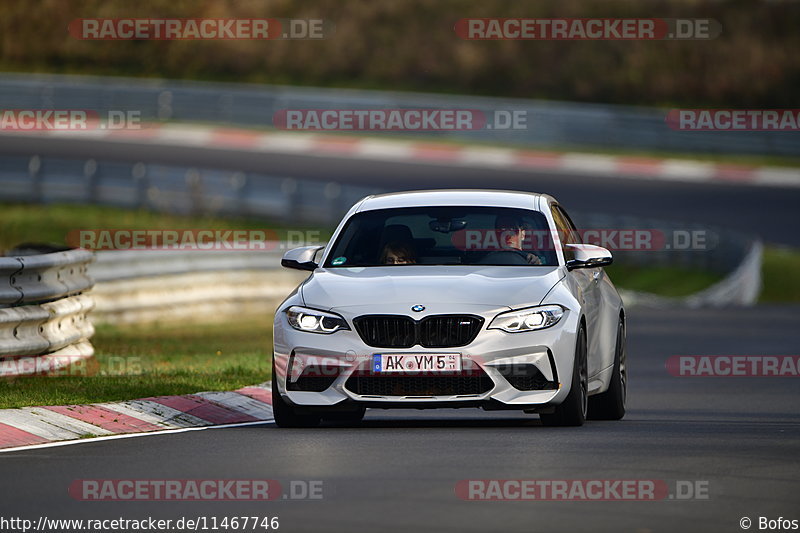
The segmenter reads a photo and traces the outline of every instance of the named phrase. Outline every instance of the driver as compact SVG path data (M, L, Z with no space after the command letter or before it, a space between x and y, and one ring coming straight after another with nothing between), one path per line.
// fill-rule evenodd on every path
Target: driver
M526 229L521 219L511 216L505 215L501 215L496 218L495 227L501 250L515 252L521 255L528 264L537 265L541 265L542 261L538 255L523 250L523 245L526 235Z
M386 244L381 255L381 263L386 264L392 264L396 265L401 264L416 264L416 255L412 245L408 243L395 241Z

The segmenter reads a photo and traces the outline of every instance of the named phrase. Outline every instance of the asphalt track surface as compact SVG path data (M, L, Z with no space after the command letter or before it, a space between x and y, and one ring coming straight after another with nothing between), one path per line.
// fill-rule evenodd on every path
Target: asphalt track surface
M749 516L756 531L759 517L800 519L800 415L799 378L678 378L665 371L665 360L672 355L796 355L800 341L798 306L759 307L744 309L710 310L631 310L629 320L630 397L628 415L621 422L590 422L582 428L544 428L535 415L469 410L425 411L370 411L362 425L283 430L271 424L82 443L69 446L0 454L0 516L67 518L221 517L239 515L280 517L280 531L410 532L415 531L489 532L502 531L717 532L740 531L739 519ZM285 489L291 480L323 481L322 500L278 500L270 502L82 502L71 498L66 489L75 479L278 479ZM468 479L644 479L665 481L674 495L677 480L707 483L708 499L667 499L650 502L461 501L454 492L457 481Z
M225 148L162 146L142 143L50 137L4 136L0 143L0 153L16 155L45 155L70 158L96 158L105 160L134 161L237 170L249 172L364 185L389 190L405 190L425 188L491 188L544 192L554 195L569 209L586 212L615 213L692 223L705 224L755 233L768 242L800 246L797 210L800 205L800 189L739 184L687 183L641 179L598 178L584 175L502 168L490 169L462 167L415 162L362 161L339 157L245 151Z

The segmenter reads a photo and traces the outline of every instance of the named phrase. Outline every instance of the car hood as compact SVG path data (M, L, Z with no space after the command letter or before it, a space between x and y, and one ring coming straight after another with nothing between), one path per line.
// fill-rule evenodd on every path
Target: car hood
M433 266L414 265L383 267L318 269L302 286L302 296L306 305L322 309L329 309L359 306L373 306L377 311L382 306L412 305L459 304L477 306L516 308L539 304L552 287L564 276L561 268L557 267L476 266Z

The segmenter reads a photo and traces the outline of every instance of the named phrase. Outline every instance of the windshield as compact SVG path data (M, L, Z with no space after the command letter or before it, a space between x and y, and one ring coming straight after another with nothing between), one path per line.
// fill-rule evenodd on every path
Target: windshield
M328 268L419 265L490 265L513 266L556 266L558 263L550 237L551 233L544 215L536 210L489 207L447 207L400 208L368 211L356 214L349 219L333 246L324 266Z

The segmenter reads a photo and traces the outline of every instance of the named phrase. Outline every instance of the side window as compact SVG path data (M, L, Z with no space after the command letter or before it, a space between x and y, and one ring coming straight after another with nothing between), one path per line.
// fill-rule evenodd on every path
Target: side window
M551 206L551 212L556 226L556 230L560 239L562 243L567 243L568 241L570 231L567 223L560 211L556 206Z
M559 205L554 208L559 212L569 228L570 234L569 240L567 242L571 244L581 244L582 240L581 236L569 215Z
M557 232L562 245L569 244L578 244L580 241L578 233L571 221L557 204L551 207L552 215L555 223ZM573 259L574 252L565 246L563 251L566 262Z

